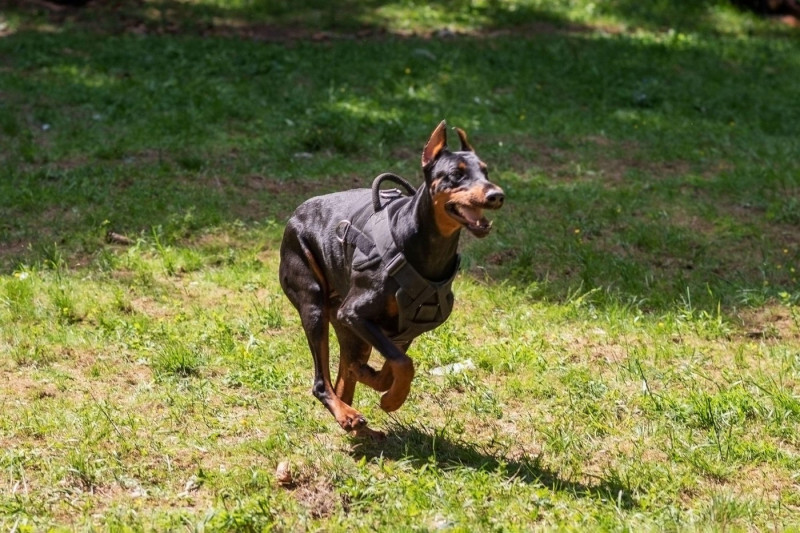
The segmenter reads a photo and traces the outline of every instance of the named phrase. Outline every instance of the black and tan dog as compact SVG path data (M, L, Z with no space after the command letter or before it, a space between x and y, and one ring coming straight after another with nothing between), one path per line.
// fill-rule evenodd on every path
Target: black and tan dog
M443 120L432 134L422 153L422 166L425 182L416 190L399 177L387 173L376 178L372 189L357 189L311 198L298 207L288 222L281 245L280 282L287 296L297 309L315 362L313 393L333 415L344 430L371 433L363 416L351 406L357 381L383 393L379 405L388 412L398 409L408 396L415 366L406 353L414 337L443 323L450 314L453 298L450 287L459 265L457 247L461 228L481 238L489 234L492 224L482 215L485 209L499 209L505 200L502 189L488 180L487 166L478 158L462 130L455 128L461 143L461 151L449 151L446 144L446 125ZM340 347L340 364L335 386L330 379L328 331L329 323L333 324ZM373 346L386 358L380 372L367 365ZM396 181L411 193L403 196L398 189L380 190L380 184L387 180Z

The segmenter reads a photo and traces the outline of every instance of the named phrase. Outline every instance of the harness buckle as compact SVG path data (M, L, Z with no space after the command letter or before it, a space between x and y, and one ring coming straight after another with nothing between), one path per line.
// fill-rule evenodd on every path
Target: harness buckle
M401 269L406 265L407 261L405 257L402 253L399 253L390 261L386 267L386 269L389 275L393 276Z
M337 225L335 229L335 235L338 241L343 244L345 243L351 224L350 220L341 220Z

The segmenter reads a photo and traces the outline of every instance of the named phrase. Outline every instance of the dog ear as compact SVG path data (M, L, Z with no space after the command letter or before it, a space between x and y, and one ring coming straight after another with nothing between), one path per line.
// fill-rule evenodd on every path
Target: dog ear
M469 144L465 131L459 128L455 127L454 129L458 135L461 143L461 151L475 152L474 148Z
M432 133L423 151L422 158L422 166L425 167L433 162L442 150L446 148L446 123L443 119Z

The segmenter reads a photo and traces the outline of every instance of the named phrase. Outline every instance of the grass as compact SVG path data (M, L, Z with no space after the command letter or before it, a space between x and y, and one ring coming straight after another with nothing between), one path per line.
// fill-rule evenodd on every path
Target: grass
M695 530L790 529L800 527L797 495L800 349L798 113L794 88L800 75L797 29L736 11L724 2L530 1L357 3L192 1L97 2L79 10L53 10L39 3L6 3L0 12L0 512L0 528L12 530L523 530ZM411 350L418 373L409 401L391 417L379 410L375 393L359 389L355 402L375 427L389 431L385 443L362 442L345 436L309 392L313 367L297 316L277 286L277 253L284 221L299 202L312 195L366 184L378 173L391 170L418 181L419 152L432 127L443 118L465 130L509 198L487 240L464 238L462 272L456 281L456 308L448 324L417 340ZM429 370L470 359L475 369L437 377ZM279 484L274 471L288 461L292 482Z

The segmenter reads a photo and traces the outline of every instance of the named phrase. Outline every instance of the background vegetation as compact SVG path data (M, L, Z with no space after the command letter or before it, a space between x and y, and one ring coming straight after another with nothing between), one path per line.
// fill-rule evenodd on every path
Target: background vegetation
M792 22L757 18L723 2L478 0L367 2L220 0L92 1L83 9L5 0L0 11L0 527L4 529L408 530L649 529L782 529L800 525L797 473L800 466L800 288L799 108L800 46ZM363 442L347 437L308 392L313 368L299 322L277 284L277 250L284 222L296 205L311 195L365 185L379 172L393 171L419 181L419 153L429 133L442 117L465 130L509 198L487 240L465 239L452 320L411 347L419 371L409 402L393 417L379 411L376 394L361 389L355 403L389 437L384 443ZM476 368L442 378L429 370L469 359ZM289 463L292 481L281 484L274 476L279 462Z

